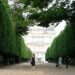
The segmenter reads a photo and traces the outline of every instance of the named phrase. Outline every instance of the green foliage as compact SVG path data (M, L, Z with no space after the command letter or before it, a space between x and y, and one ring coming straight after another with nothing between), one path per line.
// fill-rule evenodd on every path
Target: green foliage
M16 34L18 35L22 35L27 34L28 28L25 23L24 21L20 21L20 23L16 25Z
M33 13L29 18L29 19L38 20L36 21L40 22L40 26L44 25L42 26L47 27L48 27L50 22L57 22L58 21L59 22L64 19L67 20L68 18L68 14L66 9L62 7L58 7L60 8L51 8L47 11L43 11L40 13Z
M17 32L15 20L13 20L11 13L11 12L8 5L7 4L5 0L1 0L3 1L0 1L0 54L3 55L18 56L22 58L30 59L31 55L31 53L30 49L27 48L22 37L21 38L21 34L17 35L16 30ZM17 18L22 19L22 18L17 17ZM23 33L21 32L20 31L19 29L19 32L20 33Z
M29 48L25 45L23 38L21 36L21 56L22 58L31 59L32 53Z
M72 26L72 24L71 26L69 22L68 24L63 32L59 33L61 34L55 38L51 46L51 47L48 48L46 54L46 60L48 60L50 58L57 58L59 56L67 56L67 55L71 57L75 57L74 52L75 54L75 49L74 51L75 47L75 34L74 36L75 31ZM48 55L47 56L47 54L48 54Z
M28 29L27 24L28 26L28 22L24 20L23 15L22 17L22 13L23 9L19 8L15 8L14 12L12 9L12 14L14 21L16 24L16 33L17 35L21 34L22 35L27 33Z
M33 0L20 0L24 2L25 8L26 10L26 7L30 5L30 6L35 8L36 10L38 8L37 12L34 13L33 11L29 18L30 19L32 19L40 22L39 26L40 25L41 26L48 27L49 25L49 23L59 22L63 20L64 18L64 20L68 20L69 22L74 20L75 16L74 18L75 13L74 9L75 7L74 3L75 5L75 1L72 2L72 4L70 4L70 0L63 0L65 1L61 0L38 0L39 1ZM48 8L48 9L47 8L50 3L51 5L53 1L55 1L55 3L51 6L53 7ZM45 11L43 11L43 8L45 8L48 10ZM41 10L41 13L38 13L39 10Z
M24 0L23 2L25 3L25 7L29 6L27 5L32 5L34 7L39 7L40 8L47 7L48 3L48 2L52 2L52 0L36 0L38 1L34 0Z
M9 8L5 1L0 1L0 8L1 6L0 11L0 30L1 28L0 34L1 32L0 37L0 44L1 48L0 46L0 52L5 53L10 53L12 50L13 49L17 46L14 44L13 45L13 41L17 40L15 38L15 25L11 20L13 19L9 16L12 16L8 13L10 13ZM14 41L14 43L15 43L15 42Z

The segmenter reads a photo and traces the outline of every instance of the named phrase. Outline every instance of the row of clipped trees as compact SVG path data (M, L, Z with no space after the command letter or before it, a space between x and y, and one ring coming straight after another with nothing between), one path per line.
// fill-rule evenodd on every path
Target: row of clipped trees
M46 54L46 60L48 61L54 59L55 59L59 56L66 57L64 56L69 56L72 60L73 64L75 61L75 53L74 55L75 51L74 48L75 50L75 37L74 32L75 34L74 25L73 27L71 23L70 23L65 27L64 31L61 32L59 36L58 36L54 39L52 44L51 47L48 48Z
M16 22L13 21L15 20L13 20L11 12L9 7L7 3L6 4L6 0L0 0L0 64L3 64L16 63L23 61L30 60L31 58L32 53L30 49L26 46L22 37L22 35L18 34L17 31L16 26Z

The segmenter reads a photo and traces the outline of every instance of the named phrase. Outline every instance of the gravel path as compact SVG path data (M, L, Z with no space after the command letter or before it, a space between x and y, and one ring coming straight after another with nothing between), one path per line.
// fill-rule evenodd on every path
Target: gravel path
M43 64L45 63L38 64L37 63L34 71L32 71L32 66L28 63L21 63L23 64L19 64L8 66L0 67L0 75L75 75L75 66L69 66L68 70L67 68L66 70L65 66L61 66L63 67L60 69L54 66L56 65L51 63L47 63Z

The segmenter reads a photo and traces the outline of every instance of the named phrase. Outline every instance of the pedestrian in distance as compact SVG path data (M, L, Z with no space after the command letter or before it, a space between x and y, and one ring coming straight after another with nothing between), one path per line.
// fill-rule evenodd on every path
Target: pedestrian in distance
M62 57L60 55L59 60L59 68L61 68L62 64Z
M69 56L66 56L66 61L65 59L66 67L68 70L69 60L70 59Z
M59 67L59 56L57 56L56 61L56 67Z
M31 62L32 68L33 71L35 67L35 54L32 54Z

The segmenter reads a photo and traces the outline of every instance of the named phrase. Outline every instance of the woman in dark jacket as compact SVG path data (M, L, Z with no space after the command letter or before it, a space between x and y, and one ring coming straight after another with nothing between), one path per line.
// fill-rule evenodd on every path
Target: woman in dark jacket
M33 68L34 71L35 63L35 54L32 54L31 63L31 64Z

